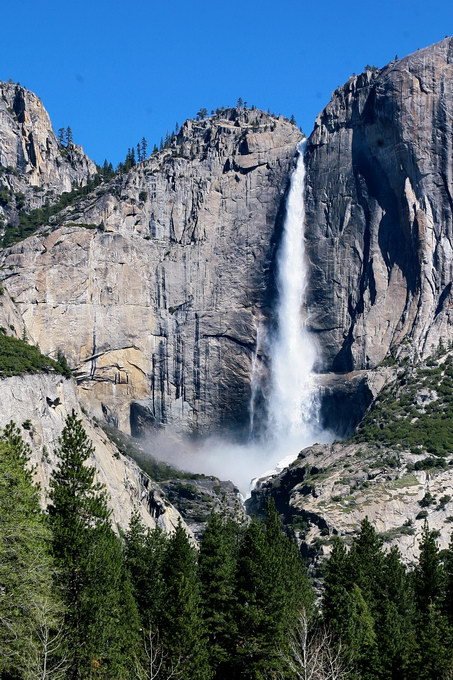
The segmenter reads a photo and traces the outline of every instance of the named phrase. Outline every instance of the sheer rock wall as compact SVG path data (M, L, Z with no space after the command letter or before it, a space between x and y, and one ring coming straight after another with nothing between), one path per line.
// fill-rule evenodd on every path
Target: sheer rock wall
M410 354L429 355L442 338L444 344L452 339L453 207L453 38L449 38L378 70L370 70L352 78L334 93L330 102L318 118L307 147L307 244L311 267L308 303L311 313L310 322L319 339L322 370L342 372L376 367L390 352L401 357Z
M186 122L168 147L94 192L58 217L63 226L47 227L3 253L5 283L23 318L30 337L47 355L62 350L77 374L80 397L90 411L126 432L138 433L148 426L173 425L187 433L247 428L250 393L250 369L255 347L257 326L268 303L270 270L275 241L275 232L301 132L287 121L255 110L230 109L205 120Z

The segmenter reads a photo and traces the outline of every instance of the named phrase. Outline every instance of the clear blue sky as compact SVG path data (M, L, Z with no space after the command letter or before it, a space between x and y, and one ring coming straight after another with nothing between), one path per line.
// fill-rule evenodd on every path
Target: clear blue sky
M212 108L234 104L239 96L256 106L289 116L293 113L306 132L311 131L315 117L327 102L332 91L354 72L361 72L366 64L382 66L396 55L400 57L453 34L453 4L452 0L260 0L193 0L128 0L86 0L59 2L52 0L22 0L3 3L0 51L0 79L19 81L42 98L56 128L71 125L76 143L82 144L89 155L99 163L106 157L115 163L124 157L127 148L144 135L151 145L173 129L175 123L194 116L201 107Z

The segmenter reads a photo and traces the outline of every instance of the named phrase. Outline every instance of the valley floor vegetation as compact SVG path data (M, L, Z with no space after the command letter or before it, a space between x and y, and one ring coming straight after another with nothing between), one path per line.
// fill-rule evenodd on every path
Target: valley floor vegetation
M14 423L7 426L0 434L0 680L240 680L300 679L325 680L445 680L453 674L453 548L439 552L435 532L425 525L418 562L407 569L396 548L385 552L381 539L366 519L349 549L337 538L323 569L322 593L314 593L307 568L293 539L283 530L276 509L269 503L264 517L241 524L215 513L210 518L197 551L180 523L171 536L145 527L136 512L126 532L119 535L112 529L106 491L95 480L95 470L87 463L94 449L74 411L67 419L57 449L58 462L51 479L48 510L42 511L29 466L30 452Z

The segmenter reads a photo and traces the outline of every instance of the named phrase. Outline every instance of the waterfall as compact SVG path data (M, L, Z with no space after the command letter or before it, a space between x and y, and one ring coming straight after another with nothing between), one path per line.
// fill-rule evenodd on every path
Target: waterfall
M260 378L258 356L261 347L262 337L261 339L262 331L262 327L261 322L258 322L256 329L256 343L251 365L251 393L249 405L249 440L253 442L255 431L255 407L260 384Z
M256 344L250 368L249 436L247 442L240 443L220 437L211 437L187 451L187 443L184 458L184 468L234 481L246 498L258 480L279 471L291 463L302 449L316 442L322 443L332 441L334 435L321 429L317 419L318 412L315 386L312 373L316 357L316 347L308 329L304 302L308 280L304 235L305 212L304 205L305 172L304 161L305 142L299 145L296 167L292 175L286 203L286 211L277 261L277 300L275 312L275 330L270 329L264 318L259 313L255 318ZM181 458L173 442L165 460L181 465ZM162 457L162 445L158 449ZM265 409L261 408L265 400Z
M278 299L276 311L276 329L270 342L270 362L271 368L268 410L267 437L282 454L294 458L302 447L313 444L319 431L316 415L316 401L312 373L316 357L316 346L306 326L306 318L304 309L308 272L306 259L304 234L305 214L304 196L305 188L305 176L304 153L306 144L305 139L299 146L297 164L292 176L287 198L282 237L277 259L277 283Z

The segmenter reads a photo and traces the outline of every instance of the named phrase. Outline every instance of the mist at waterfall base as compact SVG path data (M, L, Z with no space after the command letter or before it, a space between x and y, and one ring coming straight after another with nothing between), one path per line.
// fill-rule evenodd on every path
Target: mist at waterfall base
M248 497L257 480L280 471L296 458L301 450L315 442L324 443L333 440L329 433L321 432L313 437L310 433L304 438L289 438L278 441L267 439L256 441L251 440L243 444L231 441L224 437L212 436L200 441L192 441L168 429L146 438L146 450L156 459L188 472L215 476L221 480L230 480L236 485L244 499Z
M277 257L277 303L275 313L275 331L257 327L257 346L251 365L251 398L250 405L251 435L248 443L238 444L214 436L196 444L190 444L167 435L161 435L153 443L153 455L186 470L212 475L233 481L244 496L248 496L255 480L280 471L294 460L302 449L315 443L326 443L333 440L333 434L321 429L318 419L319 408L313 370L316 359L316 344L308 331L304 304L306 293L308 270L306 260L304 234L305 216L305 166L304 162L305 144L303 140L298 149L297 165L292 175L286 202L286 211L281 240ZM263 432L254 433L255 398L262 386L263 372L258 358L261 352L270 358L270 371L266 397L267 419Z

